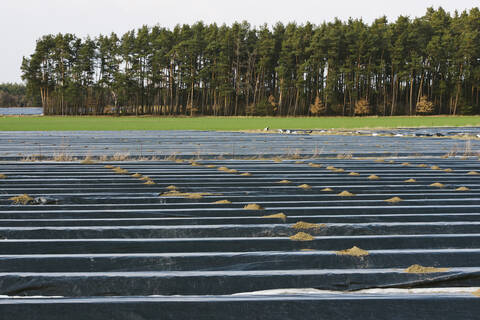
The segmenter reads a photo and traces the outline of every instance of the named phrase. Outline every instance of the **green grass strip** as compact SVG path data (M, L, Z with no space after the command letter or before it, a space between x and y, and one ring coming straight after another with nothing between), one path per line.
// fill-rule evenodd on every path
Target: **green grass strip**
M296 118L288 117L283 118L265 117L195 117L191 118L183 117L176 118L172 117L112 117L108 116L98 117L93 116L75 117L68 116L64 117L58 116L32 116L12 117L0 117L0 131L67 131L72 130L103 131L136 130L218 130L226 131L249 130L258 130L267 127L271 129L333 129L376 128L423 127L462 126L480 126L480 116L447 116L407 117L403 116L395 117L300 117Z

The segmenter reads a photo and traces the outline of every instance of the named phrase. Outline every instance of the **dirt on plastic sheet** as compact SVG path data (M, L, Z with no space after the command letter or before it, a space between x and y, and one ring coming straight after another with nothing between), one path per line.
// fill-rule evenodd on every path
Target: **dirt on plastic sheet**
M405 272L410 273L422 273L420 274L427 273L434 273L447 272L451 269L447 268L443 268L427 267L416 264L414 265L413 265L404 270Z
M301 184L303 185L299 185L298 187L304 189L311 189L312 187L310 185L306 184Z
M15 196L8 199L12 201L13 201L14 204L19 204L26 205L32 202L34 199L27 194L21 194L23 195Z
M355 196L356 195L350 192L345 190L345 191L340 192L338 195L338 196L347 197L351 196Z
M338 255L342 255L357 256L357 257L369 255L369 252L360 248L356 246L353 247L349 249L339 251L335 251L336 254Z
M207 196L214 195L216 194L208 193L186 193L180 192L176 190L172 190L161 194L160 196L165 197L181 197L191 199L200 199L204 197L202 196Z
M264 218L276 218L281 219L284 223L286 220L287 216L283 213L278 213L276 214L269 215L263 216L261 217Z
M290 226L294 229L319 229L323 227L327 227L325 226L327 225L323 224L310 223L306 222L300 221Z
M129 173L128 170L124 169L120 167L116 167L112 169L115 173L122 174L127 174Z
M437 182L433 183L429 185L433 187L444 188L445 186L445 185L441 183Z
M245 205L243 209L248 210L263 210L265 209L261 206L257 204L252 204L254 203Z
M231 204L232 202L228 200L224 199L226 200L221 200L213 202L213 204Z
M298 241L313 241L315 238L311 235L307 233L301 232L298 233L290 237L291 240Z
M399 197L393 197L391 198L383 201L391 203L397 203L402 201L404 200Z

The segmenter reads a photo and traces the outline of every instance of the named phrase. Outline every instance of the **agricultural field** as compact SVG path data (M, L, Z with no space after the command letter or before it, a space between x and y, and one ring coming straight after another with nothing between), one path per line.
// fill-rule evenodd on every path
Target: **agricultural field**
M62 131L48 132L0 132L0 160L18 160L22 161L43 160L81 160L88 157L103 161L132 159L155 160L178 158L199 158L258 159L278 157L285 158L310 157L374 157L424 155L437 156L469 154L480 148L480 141L477 137L479 130L476 126L469 128L452 128L345 131L340 132L332 131L300 131L288 134L273 133L174 131L86 131L66 132Z
M99 117L87 116L83 117L59 116L25 116L17 117L0 117L0 131L65 131L88 130L92 131L145 130L208 130L227 131L250 130L261 130L267 127L274 129L333 129L376 128L425 127L464 126L480 126L480 116L429 116L407 117L403 116L393 117L299 117L295 118L287 117L283 118L279 117L187 117L183 118L171 117L115 117L105 116Z
M222 319L241 312L245 317L267 319L318 319L318 309L327 318L349 318L369 315L374 308L377 319L401 313L404 318L469 318L478 305L480 264L480 172L478 127L467 128L411 129L316 134L303 132L288 134L233 132L151 131L45 132L0 132L0 305L5 315L31 319L39 311L47 313L54 319L66 318L59 310L67 310L69 319L83 319L85 310L100 310L91 319L98 319L114 312L146 318L171 314L181 318L193 313L213 314Z

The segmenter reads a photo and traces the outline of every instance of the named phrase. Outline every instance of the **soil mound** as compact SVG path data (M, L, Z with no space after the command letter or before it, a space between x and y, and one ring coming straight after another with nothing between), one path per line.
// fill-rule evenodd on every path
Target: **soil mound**
M228 200L221 200L213 202L213 204L231 204L232 202Z
M172 190L161 194L160 196L165 197L180 197L190 199L199 199L203 198L203 196L215 195L216 194L208 193L183 193L176 190Z
M298 233L290 237L291 240L298 241L313 241L315 238L311 235L307 233L301 232Z
M399 197L393 197L384 201L386 202L393 203L397 203L402 201L404 200Z
M13 201L14 204L19 204L26 205L32 202L33 202L34 199L27 194L22 194L24 195L15 196L8 199L12 201Z
M338 195L338 196L347 197L351 196L355 196L355 194L351 193L350 192L345 190L345 191L340 192Z
M364 256L369 255L369 252L355 246L349 249L338 251L334 252L338 255L347 255L360 257L358 256Z
M278 213L276 214L269 215L263 216L261 217L264 218L276 218L281 219L284 223L286 220L287 216L283 213Z
M309 163L308 165L311 167L319 168L323 166L322 164Z
M436 183L432 183L430 186L434 187L443 188L445 187L445 185L441 183L437 182Z
M244 208L246 210L263 210L265 209L261 206L257 204L247 204L249 205L245 205Z
M292 225L292 228L295 229L319 229L327 226L324 224L317 224L300 221Z
M404 270L405 272L410 273L434 273L447 272L451 269L447 268L440 268L430 267L426 267L416 264L414 265L413 265Z
M311 189L312 187L310 185L306 184L301 184L303 185L299 185L298 187L304 189Z

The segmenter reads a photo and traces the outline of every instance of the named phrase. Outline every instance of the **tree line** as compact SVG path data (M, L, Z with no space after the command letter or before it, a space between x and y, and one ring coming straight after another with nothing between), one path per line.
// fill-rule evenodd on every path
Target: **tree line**
M33 94L28 96L26 87L24 84L10 83L0 83L0 107L14 107L41 106L41 103L39 99L39 95L35 93L31 93Z
M255 27L246 22L234 23L230 26L198 22L192 25L178 25L171 30L157 25L153 27L144 26L119 36L115 33L82 39L72 34L45 35L37 41L34 53L23 60L21 71L29 93L39 95L45 114L70 115L104 114L205 115L235 116L240 115L302 116L334 115L478 114L480 110L480 11L477 7L468 11L449 13L442 9L429 8L423 17L411 18L401 15L394 23L381 16L369 25L360 19L336 20L316 25L309 23L299 25L294 23Z

